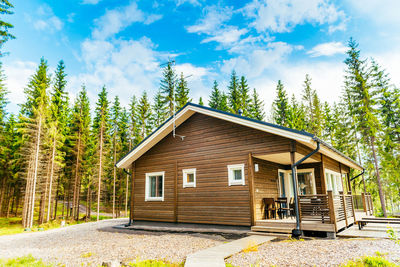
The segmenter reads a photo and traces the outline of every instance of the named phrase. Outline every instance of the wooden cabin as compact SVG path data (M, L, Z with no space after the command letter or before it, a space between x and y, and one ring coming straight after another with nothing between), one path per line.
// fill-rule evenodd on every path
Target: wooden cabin
M132 174L131 185L130 220L251 226L253 230L282 232L292 230L294 221L291 215L266 219L265 199L277 199L285 196L288 201L294 198L290 166L317 148L317 142L321 143L319 151L303 162L297 169L298 194L301 225L302 230L309 230L334 232L353 223L355 219L355 201L351 193L349 173L351 169L364 170L359 164L309 133L291 129L194 104L188 103L119 161L116 166L127 170ZM369 201L366 196L362 203L366 206L365 201ZM288 202L286 208L290 208Z

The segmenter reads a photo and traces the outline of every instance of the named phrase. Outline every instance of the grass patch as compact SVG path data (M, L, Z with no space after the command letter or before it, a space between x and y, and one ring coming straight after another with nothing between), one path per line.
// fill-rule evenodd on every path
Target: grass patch
M83 253L81 256L81 258L88 258L94 255L92 252L86 252L88 253Z
M140 261L129 263L128 262L128 266L137 267L183 267L184 265L184 263L175 263L165 262L161 260L143 260L145 261Z
M0 236L5 235L9 235L21 233L25 232L25 230L22 226L22 218L18 217L14 217L6 218L0 217ZM36 232L36 231L53 229L61 227L61 218L56 220L52 220L46 223L39 225L35 224L29 232ZM65 226L73 225L77 224L86 223L82 220L76 221L72 219L65 219ZM99 216L99 220L110 219L113 217L105 216ZM97 220L97 216L92 215L90 219L93 222Z
M246 246L243 251L245 253L254 252L258 251L258 246L256 242L252 240L250 240L246 245Z
M43 263L42 260L38 260L33 257L32 255L28 255L28 256L21 257L9 259L6 260L0 259L0 266L3 267L27 267L25 266L34 267L51 267L55 265L47 264Z
M304 239L300 238L299 239L295 238L289 238L285 240L282 241L285 242L299 242L306 241Z
M358 259L349 261L346 263L341 265L341 267L399 267L400 265L390 262L386 259L384 257L387 253L376 252L374 256L365 256Z

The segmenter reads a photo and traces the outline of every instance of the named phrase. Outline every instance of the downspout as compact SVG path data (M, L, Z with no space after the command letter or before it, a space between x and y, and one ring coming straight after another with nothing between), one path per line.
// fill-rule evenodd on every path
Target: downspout
M298 193L297 174L296 169L297 171L297 166L316 153L320 150L320 141L316 139L317 144L317 148L306 156L295 163L291 166L292 173L293 187L293 191L295 196L294 198L295 204L296 224L296 228L292 230L292 236L294 237L298 237L302 235L302 231L300 229L300 218L298 202Z
M129 221L128 224L125 225L125 227L131 226L132 225L131 214L131 205L129 205L129 215L130 213L129 217ZM128 175L130 176L133 174L129 173L124 167L123 171ZM132 194L131 192L131 196L132 198Z

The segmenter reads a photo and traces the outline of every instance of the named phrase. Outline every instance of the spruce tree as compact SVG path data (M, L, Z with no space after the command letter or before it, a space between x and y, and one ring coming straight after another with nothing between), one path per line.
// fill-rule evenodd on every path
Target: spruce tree
M67 82L66 79L65 66L63 61L60 61L55 72L55 79L51 96L49 123L49 149L51 156L49 161L50 167L50 172L48 176L48 195L47 214L46 221L50 221L51 209L51 202L53 198L53 184L54 180L58 179L59 171L60 167L62 167L64 163L64 157L62 149L65 139L65 129L67 121L68 104L69 100L66 91L66 86Z
M36 73L32 75L27 87L24 91L27 99L25 103L21 106L21 110L24 117L23 121L22 130L25 142L24 148L25 164L25 170L26 183L22 222L24 227L31 228L33 224L34 208L36 199L37 185L43 194L41 186L43 183L42 179L47 174L43 171L47 169L43 166L44 158L43 146L46 127L46 121L48 117L48 98L47 91L50 86L51 79L48 73L48 66L46 61L42 58Z
M191 99L189 97L189 89L187 85L187 80L186 82L184 75L183 77L183 73L182 72L179 78L176 90L176 95L175 99L176 105L176 111L177 111L183 107L186 103L191 102Z
M230 85L229 83L228 90L228 102L229 110L231 113L238 114L240 107L241 109L242 103L242 97L239 86L239 81L235 71L233 70L231 74Z
M292 95L291 101L287 115L287 127L294 129L301 130L305 130L306 126L305 109L303 104L298 102L295 97L296 96Z
M70 162L74 176L73 189L73 216L77 221L79 218L79 204L82 179L86 178L84 186L87 188L89 183L87 173L90 172L92 167L87 163L92 155L88 153L88 148L90 140L90 126L91 122L90 109L90 104L85 86L82 86L81 90L78 94L73 107L71 117L71 124L69 136L70 136L72 152L73 156Z
M243 113L244 116L248 117L251 113L250 106L251 108L251 101L249 93L249 86L248 86L246 78L243 76L241 76L239 86L239 92L240 98L239 102L240 104L239 109L241 109Z
M175 92L176 82L177 78L171 62L168 62L167 66L164 68L163 73L163 79L161 80L160 89L162 96L162 102L166 110L166 117L172 116L174 112L175 108L174 109L175 101Z
M356 125L359 132L361 133L363 141L370 147L374 165L380 199L383 215L387 217L384 194L380 174L380 166L377 154L376 143L377 134L380 129L380 123L377 118L376 103L375 93L371 85L370 76L370 72L367 67L366 62L367 61L360 58L360 51L358 48L358 44L351 38L348 44L347 56L345 63L347 66L345 80L345 89L351 97L352 101L352 107L356 121Z
M199 99L199 105L204 106L204 104L201 96Z
M275 123L282 126L288 126L289 104L289 102L287 94L281 81L279 79L276 89L276 98L273 103L272 107L273 111L272 117L274 122Z
M94 119L93 126L96 138L96 145L98 153L97 154L98 170L97 174L98 178L97 185L97 222L99 219L100 205L101 197L101 193L103 176L105 171L105 167L107 166L106 157L108 151L109 141L110 122L109 121L109 102L107 98L107 91L104 85L101 91L98 96L98 100L96 104L95 116Z
M136 120L137 116L137 101L136 96L134 96L131 98L131 102L129 104L129 130L130 146L132 147L137 145L138 143L138 125Z
M253 90L252 98L250 102L249 109L249 117L261 121L265 119L264 103L259 97L257 92L255 88Z
M165 113L166 115L165 110L162 100L162 95L160 91L158 91L155 96L154 99L154 103L152 108L153 110L154 111L152 120L154 125L154 128L157 128L166 120Z
M221 95L221 93L219 89L218 88L218 84L216 80L214 80L214 83L212 89L211 95L208 103L209 107L213 108L214 109L220 109Z
M119 156L122 149L121 145L122 145L120 137L122 133L120 128L121 124L121 108L119 98L117 95L114 99L113 107L112 105L111 110L111 126L112 144L112 148L113 156L112 154L113 162L113 194L112 217L116 219L116 212L115 208L116 200L116 195L117 171L116 164L118 155Z
M136 112L136 120L138 128L138 142L140 142L151 132L152 126L151 124L152 120L152 113L151 106L148 99L146 91L145 93L144 91L139 101Z
M0 56L4 54L1 51L2 48L5 42L6 42L10 39L15 39L15 36L10 33L8 29L12 29L14 27L11 23L1 20L0 21ZM14 13L11 9L15 8L14 7L9 0L0 0L0 14L3 15L9 15Z

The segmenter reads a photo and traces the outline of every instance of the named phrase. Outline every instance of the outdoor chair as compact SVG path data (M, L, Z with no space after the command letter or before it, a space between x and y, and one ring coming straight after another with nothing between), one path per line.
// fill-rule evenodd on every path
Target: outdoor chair
M275 200L272 198L263 198L264 212L265 219L269 219L273 218L276 219L276 210L277 212Z

